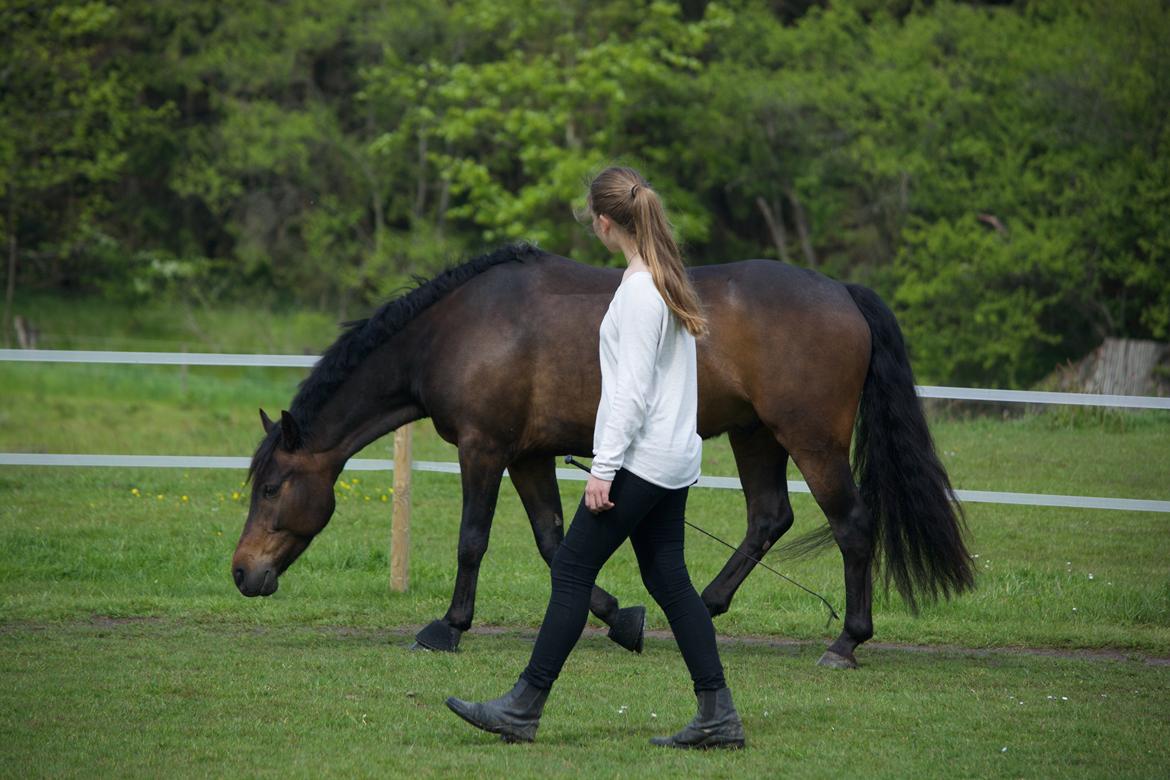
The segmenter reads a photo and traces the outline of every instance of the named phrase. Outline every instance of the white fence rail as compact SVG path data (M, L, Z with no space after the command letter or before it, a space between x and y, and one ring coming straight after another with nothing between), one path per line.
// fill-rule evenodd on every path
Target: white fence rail
M310 368L319 360L317 356L294 355L100 351L0 349L0 362L43 362L152 365ZM1170 398L1138 396L967 388L940 386L917 386L918 395L925 398L996 402L1094 406L1143 409L1170 409Z
M199 469L246 469L251 461L247 457L202 456L101 455L91 454L0 453L0 466L184 468ZM990 491L955 490L955 498L964 502L1170 513L1170 501ZM387 459L355 459L348 461L345 469L355 471L393 471L394 461ZM453 462L413 461L412 470L417 471L459 474L459 465ZM739 478L706 476L699 479L697 487L742 490ZM578 469L556 469L557 477L562 480L585 480L588 476ZM811 492L804 481L788 480L789 492L806 493Z
M311 368L319 358L314 356L287 355L0 349L0 361L199 366L276 367ZM245 469L251 460L244 457L16 453L0 453L0 466L112 467ZM1170 398L928 386L918 386L920 397L975 401L1093 406L1147 409L1170 409ZM989 491L955 490L955 498L967 502L1170 513L1170 501ZM347 463L347 470L368 471L393 471L393 460L353 459ZM697 486L719 489L741 489L740 480L729 477L702 477ZM448 473L459 473L458 463L415 461L412 470ZM558 479L583 480L587 476L577 470L557 469ZM806 482L790 480L787 485L791 492L809 493Z

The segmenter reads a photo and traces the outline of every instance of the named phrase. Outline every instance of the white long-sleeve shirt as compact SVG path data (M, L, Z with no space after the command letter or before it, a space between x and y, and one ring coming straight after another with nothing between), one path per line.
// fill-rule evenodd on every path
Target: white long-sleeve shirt
M631 273L618 287L600 327L600 356L602 391L594 430L592 475L608 481L623 467L645 480L672 490L693 484L700 474L702 443L697 433L697 364L695 340L667 306L647 271Z

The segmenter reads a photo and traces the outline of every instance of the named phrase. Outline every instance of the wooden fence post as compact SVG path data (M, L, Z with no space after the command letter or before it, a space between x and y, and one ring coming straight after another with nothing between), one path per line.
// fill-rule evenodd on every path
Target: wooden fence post
M404 592L408 589L408 574L410 539L412 448L412 424L408 424L396 429L394 441L394 494L393 499L390 560L390 587L393 591Z

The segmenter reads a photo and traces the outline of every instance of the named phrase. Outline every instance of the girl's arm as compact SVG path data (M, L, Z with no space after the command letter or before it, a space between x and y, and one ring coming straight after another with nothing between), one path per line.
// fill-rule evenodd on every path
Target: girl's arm
M617 374L606 424L592 463L591 473L600 480L611 481L623 462L625 452L644 423L647 407L647 398L654 379L654 370L665 317L667 312L665 303L657 292L649 275L640 275L628 281L633 284L621 301L617 321L619 340L617 359Z

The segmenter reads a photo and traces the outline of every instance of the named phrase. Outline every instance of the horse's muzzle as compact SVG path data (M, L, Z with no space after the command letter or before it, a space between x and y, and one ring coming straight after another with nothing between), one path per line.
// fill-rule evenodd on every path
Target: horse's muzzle
M272 568L256 569L248 571L241 566L236 566L233 571L233 576L237 587L244 596L249 597L273 595L278 587L278 578L276 573Z

